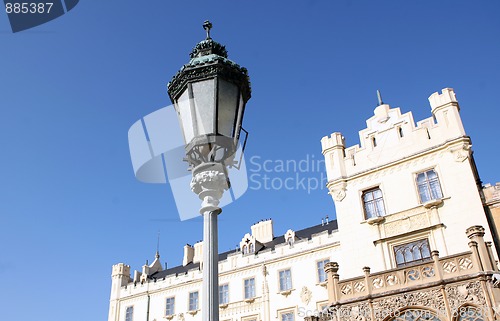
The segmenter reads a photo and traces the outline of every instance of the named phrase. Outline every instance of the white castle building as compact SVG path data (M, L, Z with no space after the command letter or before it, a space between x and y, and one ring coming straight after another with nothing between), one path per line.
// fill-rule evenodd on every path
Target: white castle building
M335 203L337 219L297 231L289 230L283 235L274 235L272 220L261 221L250 227L252 231L241 238L240 249L219 254L220 321L295 321L311 315L329 306L364 300L379 288L378 296L386 296L384 279L376 277L377 273L387 273L398 290L404 291L407 284L393 277L408 273L407 268L427 264L417 275L431 275L428 265L432 262L456 262L454 274L460 264L476 276L483 273L485 281L497 269L490 230L493 226L491 212L485 211L482 190L472 155L470 138L466 135L459 113L459 107L453 89L445 88L441 94L435 93L429 97L432 116L415 124L411 113L404 113L381 102L367 122L367 128L360 131L360 144L347 148L340 132L321 139L328 180L328 188ZM202 278L200 267L202 244L185 245L182 265L164 270L157 255L153 263L130 275L130 266L120 263L113 266L110 304L108 321L197 321L201 320L200 301ZM339 264L343 281L339 284ZM371 280L370 286L362 280ZM456 279L461 275L450 274ZM467 229L470 240L465 237Z

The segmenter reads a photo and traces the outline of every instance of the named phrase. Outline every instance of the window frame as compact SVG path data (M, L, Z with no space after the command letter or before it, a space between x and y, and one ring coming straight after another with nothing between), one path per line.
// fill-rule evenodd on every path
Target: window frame
M293 285L292 274L291 268L287 268L278 271L278 279L279 291L282 292L289 291L293 289ZM288 271L289 273L289 277L284 279L285 280L286 284L282 284L282 279L281 275L283 272L287 272ZM285 288L283 288L283 285L288 286ZM286 281L288 281L289 279L289 285Z
M224 305L229 304L229 283L227 283L219 285L219 305ZM224 293L220 291L225 287L226 288L225 295L225 296L223 295ZM225 302L224 303L222 299L221 301L221 296L222 294L222 298L226 298Z
M293 315L291 320L286 319L288 320L286 321L296 321L296 317L297 312L295 308L284 308L286 309L281 309L277 311L277 317L278 321L283 321L283 316L289 314Z
M189 292L188 297L188 311L195 311L199 310L199 291L191 291L193 292ZM196 306L193 310L192 305L192 299L193 299L191 295L196 293Z
M396 268L408 267L409 266L416 265L428 262L432 262L431 248L428 235L423 237L415 238L407 241L392 245L392 252L394 256L394 260ZM406 259L404 247L407 247L411 245L410 251L412 251L415 246L420 242L424 242L425 241L427 246L428 256L422 256L422 251L420 248L420 258L415 259L414 256L411 261L406 261ZM398 263L398 251L403 248L402 256L404 261L402 263ZM413 257L413 252L412 255Z
M323 284L323 283L327 282L327 275L324 269L325 264L330 262L330 260L329 258L325 258L317 261L316 262L317 280L319 284ZM320 275L320 272L319 264L322 263L323 263L323 267L321 273ZM324 280L321 280L321 275L324 275Z
M125 310L125 321L133 321L134 307L132 304L131 306L127 306ZM128 312L131 311L130 313Z
M171 316L175 315L175 296L170 296L172 297L167 297L165 300L165 316ZM172 309L171 313L169 315L169 300L172 299L171 305Z
M256 296L255 277L251 277L243 280L243 295L245 300L250 300L255 298ZM252 285L252 292L253 296L247 296L247 286L246 282L252 280L253 280Z
M388 214L386 209L384 193L383 192L380 185L375 185L375 186L362 190L361 191L361 203L363 212L364 220L368 220L373 218L384 217ZM375 211L375 215L369 217L366 208L366 204L368 203L374 207ZM371 200L367 201L365 201L365 195L369 193L372 194L377 191L380 191L380 197L376 198L373 195ZM381 200L382 202L382 208L383 212L379 214L379 211L376 205L377 205L377 200Z
M419 204L423 204L434 201L443 199L444 197L443 188L441 184L440 176L435 166L425 169L414 173L414 182L416 190L418 196ZM421 186L426 187L426 191L429 195L427 200L422 199ZM437 184L439 195L434 196L434 191L431 185L432 182L437 182ZM420 174L425 174L425 179L424 183L419 183L418 178ZM431 172L431 171L435 173L435 178L429 179L427 173Z
M259 319L257 314L253 315L252 315L241 317L241 321L258 321Z
M284 312L280 313L280 320L283 321L295 321L295 315L293 311L286 311L288 312ZM291 320L287 319L285 320L282 318L286 315L291 315Z

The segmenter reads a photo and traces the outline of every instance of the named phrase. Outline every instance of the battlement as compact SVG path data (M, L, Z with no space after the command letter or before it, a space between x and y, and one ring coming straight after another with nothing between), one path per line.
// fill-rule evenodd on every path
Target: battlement
M130 275L130 266L123 263L119 263L112 266L112 276L125 276L129 277Z
M454 90L451 88L443 88L441 95L437 92L433 93L428 99L431 106L432 111L434 112L434 110L442 106L444 106L448 104L455 103L458 108L458 104Z
M411 112L402 114L399 108L393 108L388 104L382 103L374 109L374 114L366 121L367 127L359 132L359 144L345 148L344 138L341 133L335 132L330 136L326 136L321 139L322 151L325 158L325 163L327 170L327 176L329 181L341 180L386 165L444 144L458 138L465 137L465 133L459 113L459 107L453 88L444 88L441 93L433 93L429 98L432 114L433 116L415 123Z
M345 140L341 133L337 132L333 132L330 136L324 136L321 140L323 154L328 150L336 148L345 148Z

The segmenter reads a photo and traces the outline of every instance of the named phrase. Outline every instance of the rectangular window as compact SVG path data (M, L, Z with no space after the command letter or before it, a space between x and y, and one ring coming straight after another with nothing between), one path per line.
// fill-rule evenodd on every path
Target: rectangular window
M190 292L189 295L189 311L193 311L198 310L198 291L194 292Z
M440 185L439 179L435 170L432 169L421 173L418 173L416 179L420 200L421 203L425 203L429 201L439 199L443 197Z
M285 291L290 290L292 289L291 270L289 269L281 271L280 270L279 275L280 291Z
M421 262L430 261L431 259L429 244L427 239L423 239L396 246L394 246L394 250L396 261L397 267L400 267L415 263Z
M249 279L244 280L244 287L245 295L245 299L250 299L255 297L255 279L253 278Z
M174 315L175 313L175 297L170 297L166 299L166 311L165 315L168 316Z
M126 308L126 310L125 321L133 321L133 306L130 306Z
M326 260L318 261L317 264L317 268L318 282L321 283L327 281L327 276L324 270L325 264L330 262L329 259L324 259Z
M380 217L385 215L385 211L382 193L379 187L371 190L364 191L362 196L365 214L365 218L368 219L376 217Z
M229 302L229 291L228 284L224 284L219 286L219 304L228 304Z
M287 313L282 313L281 316L281 321L294 321L294 313L292 312L285 312Z

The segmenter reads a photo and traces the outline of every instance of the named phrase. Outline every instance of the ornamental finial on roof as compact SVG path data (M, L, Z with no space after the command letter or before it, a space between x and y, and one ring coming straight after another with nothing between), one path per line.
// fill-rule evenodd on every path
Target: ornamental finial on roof
M210 31L212 27L212 23L208 20L206 20L203 25L203 27L206 32L206 40L211 39L210 35Z
M378 104L378 106L385 104L383 103L381 94L379 90L377 90Z
M157 242L157 247L155 257L156 258L158 259L160 257L159 250L160 236L160 232L158 229Z

